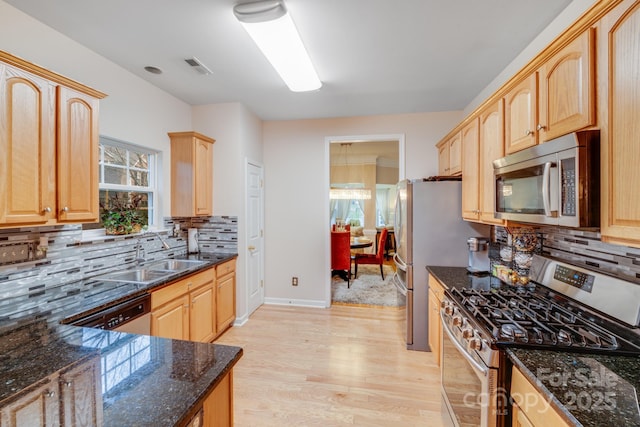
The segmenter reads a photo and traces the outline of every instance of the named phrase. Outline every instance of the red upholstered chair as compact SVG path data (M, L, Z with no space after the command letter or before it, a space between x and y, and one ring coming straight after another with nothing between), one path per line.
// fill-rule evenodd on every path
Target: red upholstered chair
M332 275L337 274L347 281L348 287L350 287L351 265L350 242L350 231L331 231L331 263Z
M388 232L386 228L381 230L377 246L377 254L356 254L355 259L355 273L354 277L357 278L358 266L360 264L367 264L380 265L380 269L382 278L383 281L384 279L383 265L384 259L385 244Z

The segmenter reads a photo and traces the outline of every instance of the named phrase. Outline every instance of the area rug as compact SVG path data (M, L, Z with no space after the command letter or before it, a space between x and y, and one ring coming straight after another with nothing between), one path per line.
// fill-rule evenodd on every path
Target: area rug
M394 272L392 267L383 265L385 278L383 282L380 274L380 270L379 266L373 265L362 265L358 267L358 278L351 281L350 288L347 288L347 282L337 276L332 277L332 303L339 305L353 305L372 306L399 307L399 302L397 296L397 291L391 279Z

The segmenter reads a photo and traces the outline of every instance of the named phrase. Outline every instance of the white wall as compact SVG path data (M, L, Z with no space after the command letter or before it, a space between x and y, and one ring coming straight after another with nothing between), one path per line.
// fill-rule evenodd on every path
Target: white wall
M170 143L166 132L191 130L191 107L183 102L150 84L74 41L0 0L0 49L68 77L103 92L109 96L100 101L99 133L103 135L149 147L168 153ZM163 155L163 174L165 178L161 193L170 194L170 172L169 155ZM161 200L164 215L169 215L170 201L168 196Z
M238 216L238 252L236 280L236 307L237 323L243 323L248 316L246 274L246 225L245 208L246 202L245 163L249 160L261 165L263 161L262 140L262 121L252 112L239 102L192 107L194 129L215 139L214 148L214 186L213 209L215 215Z
M485 88L478 94L464 110L465 116L469 114L491 95L495 92L507 81L543 50L559 35L565 30L596 2L593 0L574 0L522 51L486 88Z
M437 154L434 144L462 119L462 112L444 112L328 119L265 122L263 128L265 179L265 295L268 302L325 306L330 279L328 240L328 212L329 154L325 137L340 136L404 134L406 147L405 174L407 178L418 178L437 174ZM299 276L299 287L291 286L291 276Z

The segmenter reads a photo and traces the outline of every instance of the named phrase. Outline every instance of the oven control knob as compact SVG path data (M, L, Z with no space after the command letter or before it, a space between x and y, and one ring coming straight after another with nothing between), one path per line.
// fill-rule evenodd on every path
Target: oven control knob
M478 338L474 338L470 340L469 341L469 348L473 350L479 351L482 350L483 346L482 340Z
M446 315L450 315L449 316L453 315L454 311L454 309L452 305L447 305L444 310Z
M458 316L454 316L452 320L454 326L461 326L463 322L463 321L462 317Z
M474 335L474 330L470 328L469 328L462 330L462 334L463 338L468 339L472 338Z

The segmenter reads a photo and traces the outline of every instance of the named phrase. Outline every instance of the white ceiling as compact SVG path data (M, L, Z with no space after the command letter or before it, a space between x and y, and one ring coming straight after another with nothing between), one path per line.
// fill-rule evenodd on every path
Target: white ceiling
M232 6L242 0L4 0L12 5L175 96L192 105L232 102L242 102L264 120L316 118L461 110L510 63L525 46L572 1L565 0L284 0L324 84L319 91L303 93L290 92L258 50L233 15ZM200 75L183 61L195 56L213 71L213 75ZM164 74L155 75L142 70L147 64L161 68Z

